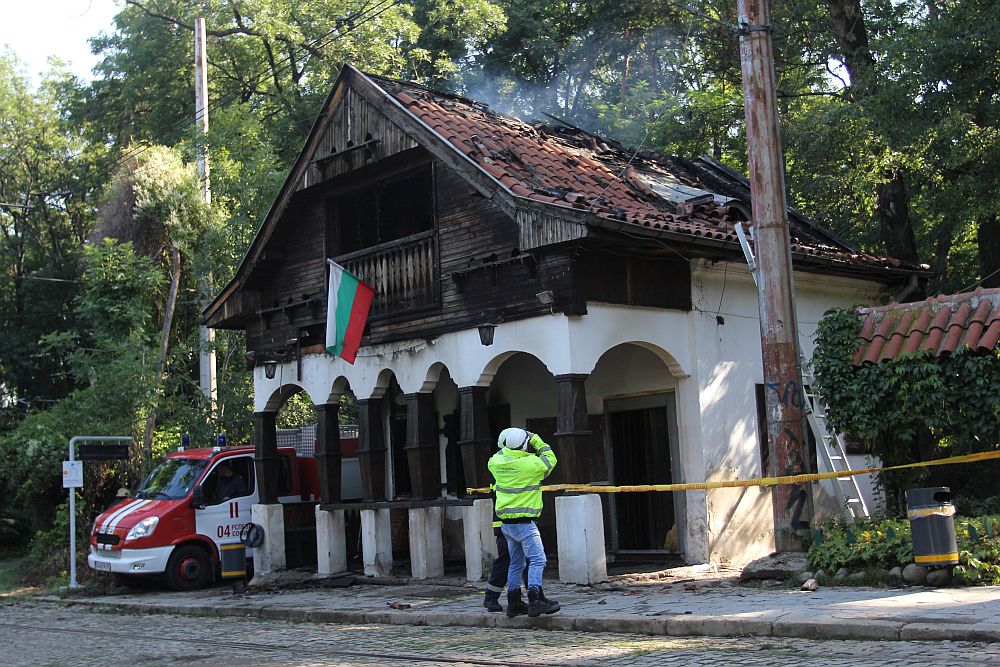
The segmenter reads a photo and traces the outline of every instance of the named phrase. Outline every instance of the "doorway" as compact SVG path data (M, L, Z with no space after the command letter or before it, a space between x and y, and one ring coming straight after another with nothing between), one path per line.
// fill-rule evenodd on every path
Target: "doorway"
M676 453L676 424L673 393L660 394L611 400L606 403L607 457L610 483L616 486L674 483L672 452ZM610 502L612 550L617 553L640 552L655 552L674 554L682 552L681 534L676 521L674 494L665 492L613 493Z

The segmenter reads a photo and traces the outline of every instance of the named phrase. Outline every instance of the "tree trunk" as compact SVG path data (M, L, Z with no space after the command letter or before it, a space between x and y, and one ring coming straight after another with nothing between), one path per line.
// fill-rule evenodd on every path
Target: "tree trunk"
M844 65L848 72L853 88L860 88L862 95L872 83L871 78L874 58L871 52L862 10L859 0L827 0L838 44L844 57Z
M162 393L165 374L165 368L166 358L169 346L169 337L178 294L181 272L181 255L178 247L171 245L171 271L168 297L164 312L156 377L152 398L147 415L143 442L146 461L152 460L152 442L156 419L156 413L159 406L159 398Z
M1000 287L1000 219L995 215L980 222L977 232L978 249L980 269L982 280L980 284L985 287Z
M851 97L856 101L874 94L879 84L874 66L875 60L871 50L860 0L827 0L836 39L843 56L843 61L851 79ZM886 174L887 180L876 187L876 209L874 213L888 256L913 264L919 264L914 232L908 209L908 192L906 186L905 172L898 167ZM916 294L910 298L918 298Z
M875 215L887 253L892 257L914 264L918 263L918 258L913 228L908 209L908 194L902 169L894 169L888 176L888 180L878 185L875 192L877 198Z

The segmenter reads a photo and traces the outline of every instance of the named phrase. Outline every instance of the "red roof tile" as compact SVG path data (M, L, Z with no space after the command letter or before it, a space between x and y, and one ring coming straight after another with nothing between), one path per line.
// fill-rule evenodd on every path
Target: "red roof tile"
M1000 288L980 288L973 292L933 297L920 302L899 304L860 309L859 314L864 320L858 335L858 347L853 359L855 365L885 361L918 351L928 351L935 355L947 354L967 347L980 352L995 350L1000 342Z
M666 231L737 243L733 224L743 218L737 209L725 205L733 196L714 190L699 180L694 171L678 170L681 158L666 158L647 151L633 151L575 128L532 124L493 113L484 104L393 80L371 77L376 83L459 152L463 153L513 195L561 207L586 210L597 218L620 221ZM798 224L790 224L793 253L866 267L922 269L926 267L906 267L897 260L860 253L834 241L835 236L814 223ZM732 173L743 187L742 178Z

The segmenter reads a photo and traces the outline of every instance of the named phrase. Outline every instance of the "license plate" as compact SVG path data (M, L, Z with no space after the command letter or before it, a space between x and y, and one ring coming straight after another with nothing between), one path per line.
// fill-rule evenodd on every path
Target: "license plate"
M104 571L111 572L111 563L109 562L98 561L94 561L94 569L100 571Z

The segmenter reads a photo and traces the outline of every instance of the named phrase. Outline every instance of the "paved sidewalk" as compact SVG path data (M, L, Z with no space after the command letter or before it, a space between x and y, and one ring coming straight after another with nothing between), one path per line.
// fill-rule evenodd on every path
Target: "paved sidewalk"
M593 586L566 585L547 582L546 595L561 602L562 611L549 617L508 619L503 613L487 613L481 606L483 585L454 578L427 580L348 578L322 580L306 575L289 575L280 586L252 587L240 593L228 585L191 593L168 592L160 588L111 595L75 594L63 599L82 604L151 613L171 613L200 616L242 616L293 621L483 627L535 627L539 629L634 633L679 636L763 636L826 639L1000 641L1000 587L944 588L905 587L889 589L829 586L813 592L740 586L733 571L706 572L704 567L681 567L654 573L613 577L610 583Z

